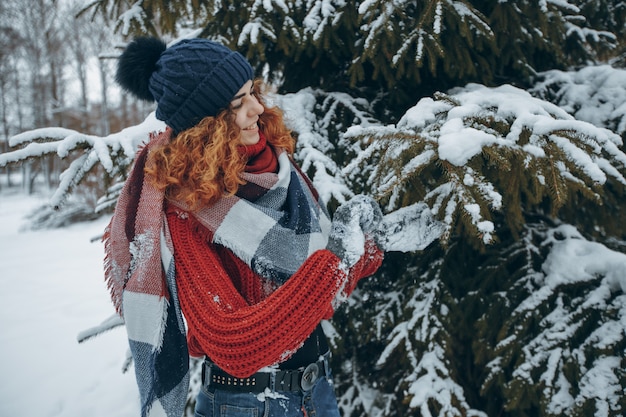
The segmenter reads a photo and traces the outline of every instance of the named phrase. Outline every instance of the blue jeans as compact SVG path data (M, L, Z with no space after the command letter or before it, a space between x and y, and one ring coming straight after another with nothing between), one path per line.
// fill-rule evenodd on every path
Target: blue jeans
M331 378L321 377L316 383L311 390L304 392L286 392L280 391L270 392L268 388L265 393L258 394L254 393L238 393L217 389L210 391L203 386L196 399L195 417L340 417Z

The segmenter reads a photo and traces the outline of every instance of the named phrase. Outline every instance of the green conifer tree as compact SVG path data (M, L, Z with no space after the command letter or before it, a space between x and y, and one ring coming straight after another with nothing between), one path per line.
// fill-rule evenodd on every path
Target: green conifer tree
M363 347L357 352L344 351L359 371L361 391L375 390L377 398L386 405L378 415L496 416L619 415L624 412L623 389L626 374L623 369L626 335L618 324L624 317L623 277L589 261L586 267L552 271L551 264L576 263L573 253L594 258L596 250L626 267L626 256L586 239L620 242L626 234L624 213L614 210L626 188L626 155L619 148L621 141L615 133L576 120L557 107L509 86L492 89L477 85L422 100L395 125L350 129L350 135L363 149L345 170L354 185L378 196L388 209L425 201L446 227L440 243L421 253L393 259L403 265L401 272L393 267L385 268L376 281L364 283L362 290L376 300L357 304L366 311L348 314L341 323L352 330L344 343ZM354 389L343 388L349 397L355 397ZM615 248L623 252L625 244L616 243ZM592 388L595 382L607 390ZM446 135L453 126L454 136ZM610 231L601 225L611 223ZM349 385L355 376L343 381Z
M271 0L148 1L128 5L120 0L98 0L87 11L110 14L121 32L130 36L149 33L173 38L188 33L213 38L245 53L257 70L278 85L279 98L299 142L297 157L314 180L334 187L324 198L331 203L361 191L376 196L387 212L425 202L445 230L438 242L417 253L390 254L376 278L364 282L349 307L339 312L334 321L345 337L336 341L337 383L345 416L488 416L623 415L625 376L624 292L619 278L595 264L591 275L575 271L563 282L549 265L565 248L579 247L590 252L614 250L616 266L623 262L626 213L621 209L626 188L626 161L619 135L570 117L565 111L512 86L530 86L538 72L624 54L624 3L620 1L413 1ZM101 163L110 175L121 176L144 132L139 130L99 139L62 132L0 157L0 166L44 153L84 152L68 169L55 201L59 201L94 164ZM606 395L594 388L594 383L601 383ZM602 339L599 332L613 335Z
M201 28L195 35L213 38L241 51L250 59L259 76L263 73L281 86L281 92L294 92L307 87L351 93L377 103L376 116L383 121L397 118L420 97L472 82L494 86L505 82L529 86L530 77L543 70L560 69L596 58L599 50L616 52L624 33L624 4L619 1L570 0L561 2L452 0L431 0L424 2L413 0L384 1L306 0L258 1L215 0L180 2L153 0L130 5L120 0L95 0L86 10L103 13L116 20L116 29L129 36L147 33L170 37L188 33L190 28ZM592 11L590 21L582 13Z

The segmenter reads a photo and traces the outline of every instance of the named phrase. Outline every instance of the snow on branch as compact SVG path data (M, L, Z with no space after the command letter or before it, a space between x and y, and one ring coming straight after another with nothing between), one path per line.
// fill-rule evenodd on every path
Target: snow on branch
M352 126L344 135L360 145L362 153L343 169L343 173L353 181L364 180L378 199L386 201L388 210L419 201L427 201L433 213L447 226L444 240L460 221L474 231L483 243L490 243L497 233L492 218L494 212L505 210L508 219L514 219L520 224L525 210L532 210L546 198L550 200L553 214L566 203L569 193L579 192L591 200L601 201L600 189L608 180L617 183L622 187L626 186L626 155L620 149L622 142L620 136L604 128L579 120L553 104L534 97L522 90L509 85L493 88L472 84L431 98L423 98L401 118L397 125L377 126Z
M531 94L554 103L572 115L577 119L589 122L596 126L604 127L624 136L626 135L626 69L614 68L609 65L602 65L598 66L589 66L579 70L566 72L557 70L549 71L539 74L539 79L535 86L530 90Z
M280 11L284 14L289 14L290 10L287 4L282 0L255 0L251 7L252 14L255 15L260 7L264 7L262 8L268 13Z
M412 61L420 65L429 60L436 61L447 53L441 41L441 37L447 26L444 22L455 21L459 25L454 29L465 37L492 38L494 35L484 16L465 2L453 1L440 1L424 2L417 11L407 12L415 9L415 2L404 0L391 1L374 0L362 1L358 8L358 12L363 22L361 29L364 34L363 44L364 56L358 59L375 58L379 53L380 46L385 44L385 53L391 54L391 62L394 67L400 65L404 61ZM397 32L402 32L403 36L395 36Z
M79 343L81 343L94 337L120 326L124 326L124 321L118 314L114 314L106 319L98 325L82 331L77 335L77 339Z
M100 137L84 134L73 130L55 127L37 129L21 133L9 139L10 146L19 148L0 155L0 166L17 163L33 158L39 158L48 154L55 154L62 159L70 159L70 164L60 175L60 184L51 199L50 204L54 207L61 205L73 188L97 165L101 165L111 178L125 177L125 170L133 160L138 147L148 139L150 132L164 129L165 125L155 119L153 112L141 124L121 130L105 137Z
M446 357L447 337L444 324L439 319L439 313L447 311L447 306L441 302L441 281L436 278L429 281L421 280L409 299L402 303L402 316L407 319L396 319L394 327L387 337L388 342L375 366L381 367L390 362L394 351L401 349L401 354L408 362L405 367L406 371L397 385L397 389L408 394L409 409L418 410L421 416L436 416L440 417L458 415L487 417L485 413L474 409L468 404L463 387L455 381L449 368L449 361ZM389 303L383 294L380 305L385 309L394 308L395 302L393 295ZM437 414L432 413L434 409L438 410ZM396 361L399 355L394 355Z
M136 27L140 28L140 33L144 33L147 32L145 23L147 16L142 6L142 1L138 1L133 4L125 11L119 15L116 24L116 30L120 30L123 35L126 36L131 32L131 28Z
M626 254L613 251L599 243L586 240L573 226L564 224L538 233L541 237L540 246L549 250L539 271L531 268L518 285L525 297L515 306L501 333L504 337L495 348L495 357L488 366L490 374L485 380L502 379L508 381L505 389L509 394L510 407L514 407L521 391L539 390L546 415L582 415L590 412L595 415L617 415L622 408L623 389L622 382L626 376L623 365L623 351L626 341L626 331L624 325L626 318ZM527 327L536 330L526 331Z
M312 34L313 42L318 42L321 38L323 33L327 30L331 30L339 21L343 12L338 11L347 5L345 0L319 0L313 1L309 0L307 7L308 11L302 23L306 34Z
M262 35L263 35L272 41L277 41L277 36L274 32L273 28L268 24L259 18L256 18L246 23L242 29L237 42L237 45L241 46L248 42L254 45L258 44Z
M320 193L323 201L328 202L334 198L340 203L353 194L351 190L346 184L341 171L336 161L340 160L344 153L340 146L344 145L337 139L334 144L331 138L331 130L340 131L343 125L341 121L347 112L350 122L367 126L374 122L366 108L367 104L362 100L354 98L344 93L330 93L310 88L306 88L296 93L275 96L274 98L279 106L284 111L286 124L297 134L297 151L295 156L301 163L302 169L306 172L313 172L312 181Z

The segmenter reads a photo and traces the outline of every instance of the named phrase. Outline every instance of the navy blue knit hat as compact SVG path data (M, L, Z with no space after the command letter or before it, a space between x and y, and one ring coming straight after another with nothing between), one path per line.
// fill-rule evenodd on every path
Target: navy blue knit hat
M177 133L194 126L206 116L214 116L227 107L235 95L246 82L253 79L253 70L250 64L241 54L215 42L199 38L182 40L169 48L158 38L138 38L129 44L120 57L115 80L127 91L142 99L157 102L156 118L163 121Z

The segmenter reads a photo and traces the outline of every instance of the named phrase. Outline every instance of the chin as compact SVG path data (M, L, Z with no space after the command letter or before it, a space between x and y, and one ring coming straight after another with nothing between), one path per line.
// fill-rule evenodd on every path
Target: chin
M260 139L260 137L257 133L255 136L246 137L242 137L241 140L244 145L254 145L258 143Z

